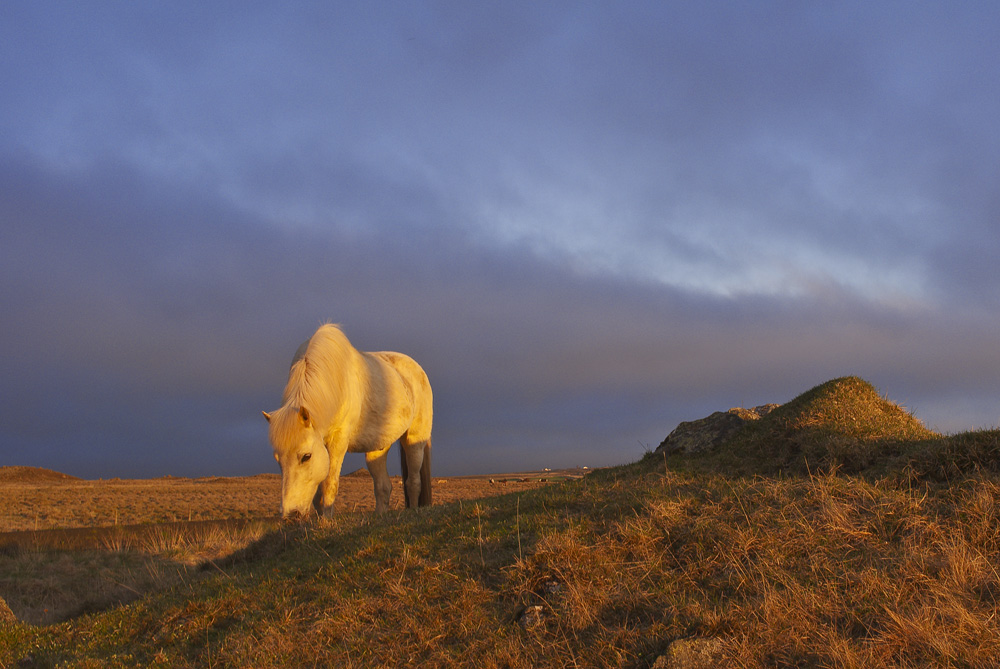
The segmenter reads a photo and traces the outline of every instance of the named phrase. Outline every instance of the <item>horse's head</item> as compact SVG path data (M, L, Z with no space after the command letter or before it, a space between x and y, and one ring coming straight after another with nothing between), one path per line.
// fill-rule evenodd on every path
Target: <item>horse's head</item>
M282 494L281 509L283 518L293 518L307 515L319 485L328 476L330 463L328 453L320 433L312 422L308 411L303 407L286 406L270 414L263 412L270 425L269 434L275 457L282 470Z

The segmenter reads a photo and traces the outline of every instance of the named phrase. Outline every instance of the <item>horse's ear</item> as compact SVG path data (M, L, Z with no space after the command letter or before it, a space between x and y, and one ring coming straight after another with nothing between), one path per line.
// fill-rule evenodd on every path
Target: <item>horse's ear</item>
M306 427L310 427L310 417L309 413L305 407L300 407L299 412L299 416L302 422Z
M271 419L271 414L267 413L266 411L262 411L262 413L265 419L270 423Z

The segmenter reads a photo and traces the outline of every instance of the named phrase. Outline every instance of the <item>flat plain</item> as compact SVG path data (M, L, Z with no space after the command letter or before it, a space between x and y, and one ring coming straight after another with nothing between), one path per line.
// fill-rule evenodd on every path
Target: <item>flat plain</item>
M82 480L47 470L22 467L0 467L0 533L196 521L266 519L277 517L279 511L281 482L278 474L264 474L248 477L230 477ZM579 477L577 469L557 472L532 472L519 474L434 478L433 490L435 503L439 504L537 488L552 480ZM371 479L365 470L342 476L336 507L338 511L369 511L375 507ZM391 509L403 508L402 480L392 476Z

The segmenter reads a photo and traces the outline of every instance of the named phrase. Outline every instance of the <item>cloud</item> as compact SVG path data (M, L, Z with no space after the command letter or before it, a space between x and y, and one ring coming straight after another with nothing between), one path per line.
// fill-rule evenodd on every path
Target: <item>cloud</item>
M692 6L634 5L627 9L574 3L533 8L430 5L396 8L387 20L362 4L274 12L265 5L137 9L105 15L87 8L54 17L25 8L0 32L1 82L12 101L0 114L0 292L3 402L10 416L0 435L0 458L93 476L252 472L273 469L259 412L278 401L292 351L321 321L339 321L360 349L402 349L426 365L436 390L439 471L621 462L656 444L678 422L734 405L781 401L834 376L860 374L937 426L952 430L995 420L997 280L995 76L980 64L995 61L995 13L939 9Z
M21 223L4 238L5 312L18 327L5 331L3 349L19 352L5 361L9 388L20 388L5 402L18 417L5 434L7 457L15 458L25 444L44 463L90 475L195 472L250 473L271 468L264 428L252 436L259 409L276 404L293 350L324 319L338 320L361 349L402 349L422 361L434 381L438 411L437 466L444 472L465 472L475 464L542 466L561 460L603 465L637 455L638 444L658 442L676 422L729 405L782 401L827 378L854 372L916 400L971 387L990 393L992 339L989 319L958 337L950 330L975 322L962 318L945 326L924 312L892 311L837 288L803 297L720 298L602 275L588 276L524 248L491 249L451 237L447 230L397 236L386 230L276 230L195 192L167 202L154 184L90 173L85 188L68 178L22 164L8 171L4 217ZM33 261L32 281L17 281L26 257Z

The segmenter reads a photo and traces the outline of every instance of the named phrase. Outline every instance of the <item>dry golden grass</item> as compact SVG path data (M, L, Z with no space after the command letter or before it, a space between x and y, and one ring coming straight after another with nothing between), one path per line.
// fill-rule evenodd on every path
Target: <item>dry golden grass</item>
M538 491L381 518L351 515L267 534L247 551L164 593L115 612L81 618L54 628L7 627L11 662L26 654L75 666L149 664L165 666L480 666L485 667L648 666L678 638L715 638L720 666L767 667L991 666L1000 653L998 592L1000 483L978 475L950 485L928 483L918 487L832 475L774 478L668 471L653 457L635 466ZM522 610L541 605L542 617L529 627L519 623Z

